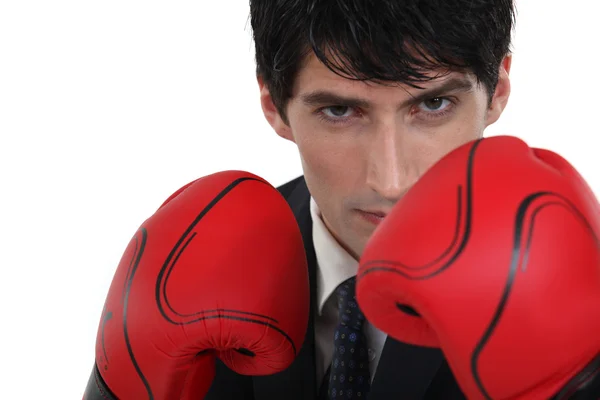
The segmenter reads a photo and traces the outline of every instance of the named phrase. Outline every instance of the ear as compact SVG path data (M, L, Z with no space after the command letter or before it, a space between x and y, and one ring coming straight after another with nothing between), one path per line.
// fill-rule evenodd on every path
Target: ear
M260 96L261 106L266 119L271 126L280 137L294 142L294 138L290 127L286 121L281 116L274 104L269 90L260 77L259 76L258 81L260 92Z
M488 126L496 122L506 107L510 94L511 88L509 75L512 59L512 55L508 54L503 60L500 66L498 82L489 107L487 111L486 126Z

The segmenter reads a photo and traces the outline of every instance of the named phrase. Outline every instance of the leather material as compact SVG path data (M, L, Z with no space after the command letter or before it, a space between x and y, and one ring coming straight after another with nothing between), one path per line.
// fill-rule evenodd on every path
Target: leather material
M309 315L309 280L302 236L291 209L279 192L260 177L241 171L226 171L201 178L178 190L138 230L125 250L109 291L97 336L95 378L100 377L115 398L122 399L201 399L210 388L218 359L231 370L244 375L267 375L286 370L297 356L303 342ZM89 390L83 397L87 400L103 389L87 385Z
M357 294L359 303L368 320L397 340L442 350L460 386L469 399L548 399L557 393L597 355L600 348L600 336L593 333L600 331L600 205L583 179L569 163L557 154L546 150L531 148L521 140L510 136L498 136L468 143L451 152L425 173L376 229L361 258Z
M94 364L93 370L88 381L85 391L84 400L118 400L110 390L104 381L98 370L97 366Z

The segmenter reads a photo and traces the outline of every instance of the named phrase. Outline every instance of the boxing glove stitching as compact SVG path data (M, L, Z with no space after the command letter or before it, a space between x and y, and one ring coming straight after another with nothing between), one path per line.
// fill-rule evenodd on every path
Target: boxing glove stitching
M203 320L217 318L225 318L265 325L282 334L291 345L295 354L297 354L297 349L296 345L288 334L280 328L264 321L228 315L199 316L197 315L213 312L229 312L239 314L251 315L266 320L270 320L277 324L278 321L268 316L236 310L221 309L211 310L204 310L189 314L184 314L180 313L173 308L169 301L166 289L168 280L179 258L196 234L193 230L202 219L220 200L241 183L245 181L254 181L268 185L265 181L255 178L243 177L233 181L211 200L198 215L182 235L170 252L157 277L155 288L155 295L156 303L161 314L166 321L176 325L184 325L198 322ZM191 317L198 316L197 318L187 321L175 321L166 313L165 307L178 317Z
M147 391L150 400L154 399L153 392L147 379L141 370L141 368L138 363L133 352L128 332L127 319L128 314L127 311L129 300L129 296L134 277L142 258L147 240L147 228L141 227L136 234L135 241L136 239L136 248L137 254L135 251L132 260L136 260L129 266L126 281L125 279L126 284L125 291L123 295L123 330L125 341L129 355L135 370L142 381ZM139 252L137 249L138 239L137 235L141 232L142 238L139 248Z
M186 317L198 314L181 314L174 310L169 301L166 289L166 283L180 255L185 249L189 243L197 235L191 232L207 213L224 197L232 190L242 182L250 180L265 183L264 181L254 178L245 177L236 179L226 187L209 202L196 217L182 235L170 252L157 277L155 296L158 308L163 316L167 321L177 325L178 323L169 318L163 307L161 299L161 294L165 304L171 312L178 316ZM191 236L188 240L187 238L191 233Z
M516 215L514 231L513 254L509 269L509 274L499 303L493 316L490 324L475 348L471 360L471 367L473 376L477 385L486 399L490 400L491 398L484 386L477 368L477 363L480 355L484 347L491 337L504 311L520 266L522 271L525 272L533 236L532 234L535 224L535 218L542 209L552 205L559 205L575 215L578 220L582 222L594 238L597 244L600 243L591 226L583 214L579 211L575 205L566 198L556 193L548 192L537 192L526 197L521 203ZM524 247L522 243L523 226L530 207L534 201L546 196L557 197L564 202L550 201L536 206L529 221L528 236ZM520 258L523 253L523 259Z
M491 399L480 378L477 366L479 356L492 334L498 323L510 294L512 285L519 265L525 271L532 237L533 223L535 216L541 209L551 205L561 205L574 214L587 228L600 246L600 241L583 214L578 210L574 204L564 197L552 192L538 192L528 196L522 201L516 216L515 237L513 252L513 260L510 265L509 276L502 295L491 322L473 352L471 359L471 370L474 379L480 391L487 399ZM466 192L466 205L465 228L462 242L451 259L435 271L423 276L412 276L404 270L416 270L429 267L449 252L445 252L433 262L417 267L410 267L401 262L384 260L371 260L365 263L359 279L372 272L379 271L391 272L402 276L410 280L424 280L435 276L451 266L465 248L471 232L472 194L472 177L474 169L474 159L477 148L483 139L479 139L470 149L467 169ZM529 206L535 199L546 195L558 197L562 202L554 201L541 205L533 212L533 216L530 222L529 234L524 252L521 236L524 222L524 218ZM524 253L523 261L519 264L519 256ZM459 200L458 214L460 213L462 204ZM461 186L459 186L459 199L461 192ZM460 226L457 222L457 231Z
M94 377L97 389L98 389L98 391L104 399L108 400L112 400L110 399L112 398L108 397L99 381L99 373L97 369L98 368L94 368Z

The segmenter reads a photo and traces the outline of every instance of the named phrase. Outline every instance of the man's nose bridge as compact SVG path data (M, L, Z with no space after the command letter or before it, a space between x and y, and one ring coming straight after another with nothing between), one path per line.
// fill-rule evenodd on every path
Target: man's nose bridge
M401 139L395 127L388 128L385 128L376 133L374 139L373 146L371 150L371 164L380 179L388 179L398 174L403 157L401 145Z
M371 186L383 195L394 197L399 195L403 192L413 179L412 176L415 172L411 166L410 157L408 146L403 145L406 140L405 136L397 124L392 124L379 127L373 136L373 142L370 150L369 169L369 179Z

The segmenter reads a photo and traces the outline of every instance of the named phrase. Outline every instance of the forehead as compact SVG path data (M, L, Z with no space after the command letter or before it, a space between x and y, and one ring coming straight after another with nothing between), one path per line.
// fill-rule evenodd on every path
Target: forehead
M353 80L339 75L333 72L326 66L311 52L304 60L300 67L294 83L293 94L294 98L313 91L325 89L332 91L337 91L355 93L359 93L364 96L368 96L370 94L379 96L384 93L395 94L402 92L406 94L422 91L414 88L409 85L400 83L392 85L388 84L384 85L373 82ZM441 69L438 71L432 71L426 74L432 80L417 84L424 90L438 86L449 80L458 78L472 82L474 88L476 85L476 78L473 74L456 71L447 72Z

